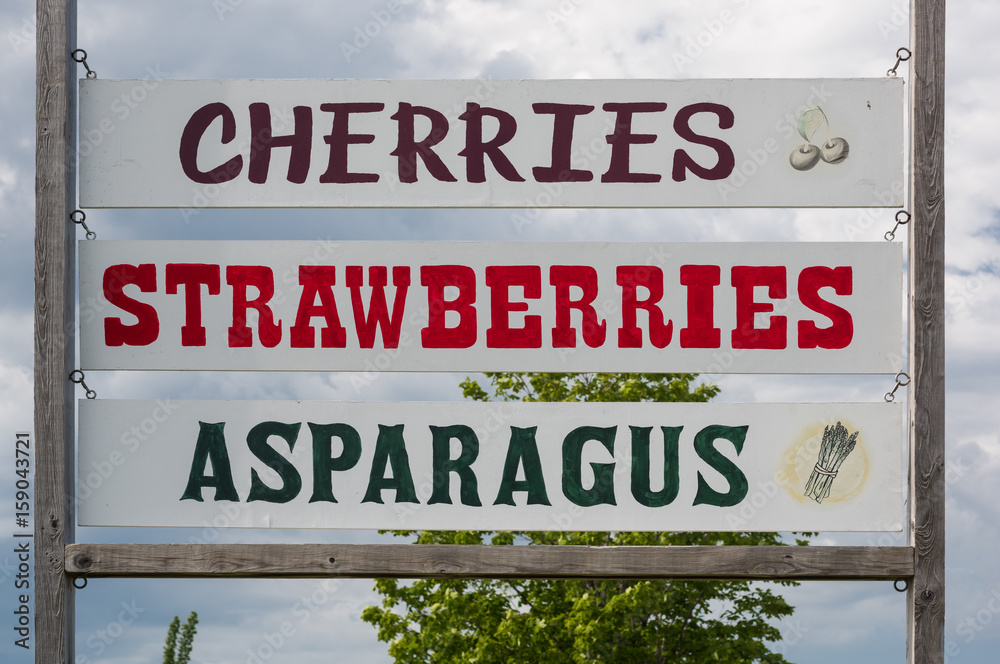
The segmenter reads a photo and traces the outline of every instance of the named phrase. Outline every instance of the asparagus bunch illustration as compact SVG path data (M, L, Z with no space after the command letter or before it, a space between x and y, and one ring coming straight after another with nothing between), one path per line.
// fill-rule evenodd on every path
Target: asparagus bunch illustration
M820 503L829 496L832 484L843 462L855 447L859 431L849 433L847 429L838 421L834 427L826 426L824 432L817 462L807 482L804 495Z

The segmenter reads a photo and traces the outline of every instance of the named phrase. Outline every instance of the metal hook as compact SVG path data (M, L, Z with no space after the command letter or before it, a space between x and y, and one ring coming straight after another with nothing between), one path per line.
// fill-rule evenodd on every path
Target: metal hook
M909 587L909 580L905 578L899 578L894 581L893 584L894 589L898 592L906 592ZM900 587L899 583L902 583L902 587Z
M884 398L886 402L894 402L894 396L899 387L908 385L910 382L910 377L904 372L898 372L895 377L895 384L891 391L885 394Z
M78 369L79 370L73 370L69 375L69 380L76 384L80 384L85 390L86 399L95 399L97 395L96 391L90 389L84 381L85 375L83 371Z
M900 210L895 214L896 223L891 231L885 233L884 238L888 241L892 241L895 237L895 233L899 226L908 224L911 219L911 214L904 210Z
M83 49L76 49L71 54L72 59L78 63L83 64L86 70L86 78L91 79L95 79L97 76L96 71L91 70L91 69L87 63L87 52Z
M912 54L910 50L905 47L900 47L896 53L897 59L893 67L887 71L887 76L894 77L896 76L896 71L901 62L909 60Z
M86 216L84 212L78 209L70 213L70 218L73 222L82 226L86 232L86 237L89 241L95 239L97 236L96 232L91 231L85 222Z

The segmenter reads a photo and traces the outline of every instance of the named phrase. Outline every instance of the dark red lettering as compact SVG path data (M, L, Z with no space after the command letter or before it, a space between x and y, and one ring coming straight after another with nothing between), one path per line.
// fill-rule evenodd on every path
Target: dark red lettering
M672 321L668 320L664 325L663 313L657 305L663 295L663 274L660 268L652 266L618 266L617 271L617 284L623 288L622 297L622 326L618 334L618 347L623 348L641 348L643 343L642 332L637 324L637 310L641 308L647 312L650 341L655 348L664 348L669 344L672 337ZM638 300L637 291L638 286L644 286L650 295L644 300Z
M242 171L243 159L242 155L236 155L221 165L206 171L201 171L198 166L198 148L206 130L218 118L222 118L222 129L221 140L224 145L232 142L236 136L236 121L232 110L223 102L214 102L206 105L194 112L186 124L181 136L179 147L179 157L183 171L188 178L197 183L206 184L227 182L235 178Z
M705 112L715 113L719 120L719 129L730 129L734 123L734 115L731 109L719 104L705 102L685 106L676 114L673 125L676 134L688 142L709 147L715 150L717 155L717 164L711 168L704 167L695 162L684 150L679 149L675 151L672 173L672 179L677 182L685 181L688 170L701 179L710 180L718 180L728 178L735 166L735 157L730 146L721 139L699 135L691 129L689 122L695 114Z
M312 109L306 105L293 107L294 129L292 134L281 136L273 136L269 104L264 103L251 103L249 107L250 121L252 139L250 149L248 176L249 181L256 184L263 184L267 181L272 147L290 147L290 152L286 179L290 182L300 184L306 181L311 159L312 135Z
M400 102L398 111L390 118L398 122L397 147L390 154L397 157L397 169L399 181L403 183L412 183L417 181L417 156L422 159L429 173L439 181L453 182L457 181L442 160L432 149L446 137L449 127L447 118L440 112L424 106L414 106L408 103ZM419 142L415 141L414 117L419 114L431 121L431 128L426 137Z
M143 346L151 344L158 338L159 328L158 316L155 308L147 303L140 302L124 294L123 289L125 285L136 284L141 292L156 292L156 272L154 264L141 264L137 266L128 264L110 265L105 271L103 277L103 291L105 299L111 304L136 317L137 321L130 325L123 324L120 318L104 318L105 345L109 347L126 345L133 346Z
M732 348L737 349L784 349L787 344L787 319L783 316L770 316L768 328L755 328L755 314L760 313L768 313L774 310L773 304L756 302L754 298L754 288L758 286L766 286L768 290L768 297L772 299L784 299L786 295L786 268L782 266L733 266L732 271L732 284L736 291L736 328L732 332Z
M680 283L687 288L687 327L680 330L679 339L681 348L719 348L721 344L721 329L714 327L714 287L721 284L721 270L719 266L707 265L683 265L680 269Z
M852 342L854 329L852 316L848 311L823 299L819 294L821 288L832 287L835 293L842 296L851 295L853 290L853 272L851 266L842 266L834 268L816 266L806 268L800 273L798 281L798 296L803 305L815 312L830 319L831 325L825 328L820 328L812 321L798 321L798 348L808 348L841 349L846 347Z
M368 144L374 142L374 134L351 134L349 128L350 113L365 113L378 112L384 110L384 104L377 102L353 102L351 103L334 103L320 104L321 111L334 113L331 132L323 138L330 147L328 168L319 178L319 183L358 183L377 182L380 176L376 173L356 173L348 171L348 146L354 144Z
M528 302L511 302L509 290L511 286L519 286L523 288L525 299L537 299L541 297L541 268L537 266L487 266L486 271L486 284L490 288L491 306L491 325L486 331L487 348L540 348L542 343L541 324L541 315L525 315L524 326L520 328L510 328L509 313L527 311L529 307Z
M410 270L408 266L393 266L392 276L395 293L392 315L389 315L385 292L388 272L386 266L370 266L368 270L371 290L367 316L365 312L361 289L363 285L363 268L359 266L347 266L346 271L346 282L350 290L356 328L361 348L373 348L376 331L381 328L384 348L397 348L405 305L406 294L410 283Z
M467 102L467 111L458 117L467 123L465 148L458 155L466 158L467 181L472 182L485 182L485 157L488 156L497 172L508 181L524 181L507 157L503 153L500 148L511 140L516 132L516 119L507 112L495 108L483 107L474 102ZM497 132L493 139L488 142L483 141L483 116L488 116L497 120L498 124Z
M572 139L576 117L590 113L595 107L591 105L551 103L536 103L531 106L536 114L552 114L554 118L551 165L546 167L533 167L532 171L536 182L590 182L593 178L593 172L571 168Z
M595 300L598 294L598 277L595 268L587 266L550 266L550 281L555 288L555 315L556 325L552 330L552 343L555 348L576 347L576 329L571 326L571 309L580 310L582 317L581 329L584 342L590 347L595 348L601 346L606 339L607 321L598 322L597 314L591 303ZM578 301L570 298L570 289L575 286L583 291Z
M420 331L422 346L426 348L467 348L473 346L477 339L477 318L474 304L476 300L476 276L474 270L466 266L457 265L421 266L421 285L428 288L428 326ZM448 311L458 312L459 316L459 323L453 328L446 327L446 315ZM454 300L445 300L445 287L457 288L458 293Z
M635 173L630 171L630 146L634 144L651 144L658 138L654 134L632 134L633 113L663 112L668 104L660 102L634 102L632 103L607 103L602 106L603 110L617 113L616 117L614 133L606 136L606 140L612 147L609 168L602 176L601 182L660 182L661 174Z
M280 341L282 332L280 320L275 324L273 313L268 304L274 293L273 271L268 266L226 266L227 284L233 288L233 302L232 325L228 330L229 347L249 347L253 345L252 331L247 325L247 309L254 308L258 315L258 332L260 341L263 346L269 348L275 347ZM247 288L253 286L258 292L258 296L252 300L248 299Z
M218 295L220 291L221 270L219 265L209 264L166 264L165 272L166 294L177 294L179 284L184 286L185 310L185 323L181 328L181 346L206 346L206 330L202 324L202 309L201 286L207 286L208 295Z
M298 280L303 289L299 302L294 325L290 329L290 345L294 348L315 348L315 330L310 323L313 317L323 316L326 324L321 330L320 341L322 348L346 348L346 330L341 324L332 287L335 283L335 267L327 265L310 266L299 265ZM314 303L318 294L321 304Z

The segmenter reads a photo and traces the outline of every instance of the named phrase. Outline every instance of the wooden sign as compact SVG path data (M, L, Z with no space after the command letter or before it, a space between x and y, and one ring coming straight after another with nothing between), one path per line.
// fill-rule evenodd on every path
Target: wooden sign
M80 244L81 360L84 370L116 370L483 371L771 373L894 373L901 370L901 248L891 243L772 244L752 243L653 243L129 242L94 241Z
M80 400L79 517L80 525L385 529L708 531L898 531L901 527L903 495L901 471L902 405L882 403L786 404L600 403L399 403Z
M903 85L899 78L874 79L710 80L434 80L80 80L80 195L82 207L167 207L194 210L211 207L902 207L902 145Z

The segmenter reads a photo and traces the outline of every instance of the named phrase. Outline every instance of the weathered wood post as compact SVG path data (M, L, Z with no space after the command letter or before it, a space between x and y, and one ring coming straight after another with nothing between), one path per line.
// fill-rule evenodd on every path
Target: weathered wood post
M75 226L68 218L75 206L75 127L76 65L71 56L76 40L76 0L37 0L36 65L35 292L34 334L35 528L35 660L37 664L71 664L74 660L74 598L71 578L64 571L64 547L74 541L73 464L74 418L74 385L67 379L75 366L74 284L75 280Z
M940 664L944 657L945 433L945 261L944 154L945 142L944 105L945 41L945 0L915 0L911 6L910 81L910 206L911 210L909 264L911 306L909 331L911 382L909 387L910 493L910 545L914 549L915 571L907 593L908 633L908 663L913 664Z

